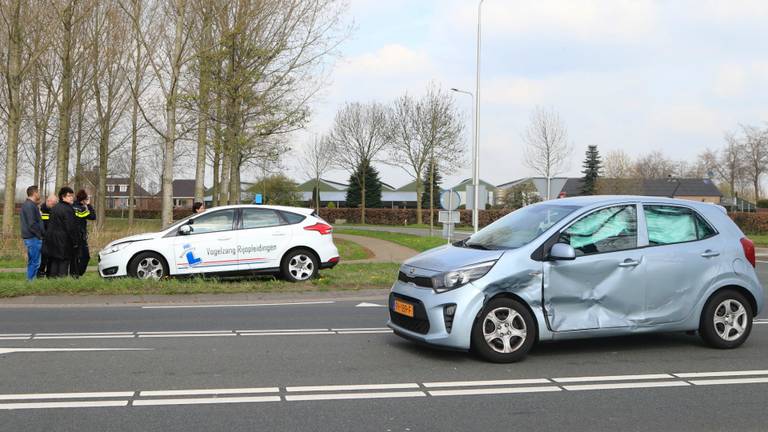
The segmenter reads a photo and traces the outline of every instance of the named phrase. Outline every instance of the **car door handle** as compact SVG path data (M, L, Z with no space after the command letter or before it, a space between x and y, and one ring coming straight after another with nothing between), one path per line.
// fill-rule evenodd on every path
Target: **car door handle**
M221 241L227 241L231 240L231 237L225 237L223 238L219 238L216 240Z
M701 253L701 256L705 258L715 257L720 255L720 253L715 251L709 250L704 251L706 252Z
M617 265L620 267L634 267L640 264L640 261L629 259L627 259Z

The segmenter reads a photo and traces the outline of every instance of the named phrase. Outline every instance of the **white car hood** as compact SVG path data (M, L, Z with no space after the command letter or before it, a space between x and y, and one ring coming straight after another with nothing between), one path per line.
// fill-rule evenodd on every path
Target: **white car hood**
M156 232L152 233L144 233L126 237L121 238L113 241L103 248L105 249L118 244L129 242L149 240L160 238L162 236L162 232Z

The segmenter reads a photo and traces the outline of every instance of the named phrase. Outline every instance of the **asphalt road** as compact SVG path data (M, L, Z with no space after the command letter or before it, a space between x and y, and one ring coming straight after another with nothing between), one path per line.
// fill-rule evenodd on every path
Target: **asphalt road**
M0 431L222 430L231 431L472 431L476 430L641 431L715 430L768 431L768 320L760 316L747 343L737 350L723 351L704 347L697 336L678 334L654 335L541 344L521 363L506 365L484 363L470 354L429 349L401 339L383 328L388 314L384 307L358 307L358 300L248 306L149 308L136 307L82 308L0 308ZM768 263L759 265L761 279L768 283Z

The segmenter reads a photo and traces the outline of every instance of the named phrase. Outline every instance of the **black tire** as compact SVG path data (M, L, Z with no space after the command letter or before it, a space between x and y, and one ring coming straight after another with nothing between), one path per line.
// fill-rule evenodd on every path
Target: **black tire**
M515 300L507 298L496 298L487 303L473 325L471 338L473 350L484 359L496 363L509 363L521 360L528 354L537 339L537 331L533 316L524 305ZM495 319L500 320L500 324L509 324L509 327L496 327L489 316L494 310ZM503 337L495 338L486 341L485 333L494 334L501 334ZM525 330L523 336L519 335L521 329ZM506 311L514 311L514 317L511 312L504 315ZM508 339L507 346L504 341L504 337ZM509 352L502 352L508 348ZM511 315L512 319L508 321Z
M283 278L290 282L302 282L310 280L314 278L318 275L319 267L319 260L313 252L307 249L300 248L289 251L283 258L281 265L281 273Z
M169 276L169 272L168 265L164 258L159 254L154 252L142 252L134 257L129 263L127 268L127 272L129 276L140 279L162 279ZM152 271L148 273L147 269L148 265L152 265Z
M743 344L751 333L753 314L750 304L744 295L734 290L724 290L718 292L709 299L705 305L702 312L699 331L703 340L712 347L720 349L730 349L735 348Z

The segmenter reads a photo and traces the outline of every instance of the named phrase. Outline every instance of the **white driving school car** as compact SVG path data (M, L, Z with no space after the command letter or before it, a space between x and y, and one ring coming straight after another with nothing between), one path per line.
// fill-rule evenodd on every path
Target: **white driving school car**
M201 274L229 275L263 273L278 273L290 281L304 281L316 276L319 269L332 268L339 262L339 253L332 240L332 227L316 215L312 209L259 205L234 205L214 208L181 220L160 232L140 234L115 240L99 252L99 272L102 277L130 276L145 279L159 279L166 276Z

